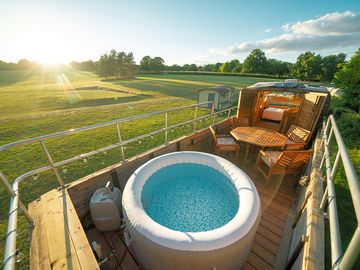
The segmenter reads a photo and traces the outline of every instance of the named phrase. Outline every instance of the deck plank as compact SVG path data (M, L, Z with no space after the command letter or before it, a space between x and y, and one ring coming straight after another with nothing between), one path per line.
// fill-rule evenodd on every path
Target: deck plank
M274 243L262 235L258 233L256 233L254 241L266 249L274 255L276 255L278 251L279 247L279 246Z
M271 265L270 265L264 260L255 254L256 253L251 252L251 253L247 261L247 263L248 263L256 269L266 270L270 270L272 269Z
M53 189L53 192L47 193L40 198L47 203L41 203L41 208L44 214L48 217L44 219L47 243L48 247L51 266L52 269L81 269L76 253L67 230L66 224L64 221L64 215L59 203L57 196L57 191Z
M252 252L256 254L257 256L261 258L269 264L269 265L274 266L276 258L276 256L260 245L256 242L253 244L252 251Z

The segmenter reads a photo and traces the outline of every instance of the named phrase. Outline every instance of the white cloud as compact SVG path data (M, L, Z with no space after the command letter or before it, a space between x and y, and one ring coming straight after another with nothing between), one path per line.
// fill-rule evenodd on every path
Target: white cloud
M287 33L274 37L253 42L245 42L225 48L211 49L209 53L216 53L222 55L228 55L249 52L255 48L259 48L271 53L278 52L289 52L311 50L322 50L326 49L350 47L360 46L360 13L356 13L348 11L343 13L338 13L338 12L327 14L318 18L305 21L300 21L291 25L288 23L280 27Z
M291 24L287 23L281 26L282 31L283 30L287 32L290 31L290 25Z
M267 33L268 33L272 31L274 29L271 28L269 28L264 31Z

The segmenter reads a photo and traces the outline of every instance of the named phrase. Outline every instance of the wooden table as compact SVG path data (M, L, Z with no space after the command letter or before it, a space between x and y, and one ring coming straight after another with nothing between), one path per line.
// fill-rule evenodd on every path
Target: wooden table
M266 147L277 147L282 149L284 148L288 138L285 136L275 131L259 127L238 127L233 130L230 133L236 140L242 142L246 143L245 161L247 160L249 152L250 145L260 146L262 150Z

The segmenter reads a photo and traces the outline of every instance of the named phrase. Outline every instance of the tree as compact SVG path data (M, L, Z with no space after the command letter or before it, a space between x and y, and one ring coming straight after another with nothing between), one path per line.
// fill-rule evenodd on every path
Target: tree
M229 64L229 72L233 72L232 71L236 66L240 64L239 60L238 59L234 59L230 61Z
M334 81L337 87L339 87L344 91L342 96L345 102L345 105L356 112L360 112L360 50L359 48L355 55L351 58L349 62L345 64L343 68L335 74L335 78Z
M151 62L151 71L157 71L155 72L163 71L165 69L164 60L160 57L153 57L155 58L151 59L150 64Z
M145 71L150 71L151 61L152 60L150 56L144 56L140 62L140 70Z
M229 62L226 62L224 63L220 66L219 71L223 73L227 72L231 72L232 69L231 68Z
M169 71L181 71L182 67L176 64L175 64L171 66L166 66L165 69Z
M268 71L267 73L271 75L276 75L280 76L289 75L290 73L292 64L287 62L283 62L275 59L268 59Z
M231 72L234 73L241 73L242 69L242 64L239 64L237 65L233 68Z
M185 64L182 69L184 71L195 71L199 70L197 69L197 65L196 64L192 64L188 65L190 64Z
M240 64L239 60L238 59L234 59L228 62L224 62L226 63L221 64L218 71L222 72L223 73L228 72L228 73L232 72L232 71L236 66Z
M143 71L150 71L157 72L165 70L164 60L160 57L156 57L152 58L149 56L144 56L140 62L140 69Z
M215 72L219 72L220 70L220 66L223 64L219 62L217 62L214 66L212 71Z
M264 52L259 49L254 49L247 57L244 61L242 68L242 73L265 73L267 72L268 64L267 59Z
M330 55L323 57L321 63L322 69L321 80L326 82L330 82L334 79L334 74L340 70L343 66L345 62L346 56L346 54L342 53L337 54L339 55Z
M203 66L203 71L207 71L210 72L214 70L215 65L213 64L207 64Z
M311 52L309 51L306 52L299 55L295 64L292 72L295 77L301 80L312 81L316 81L320 80L322 72L321 63L321 56Z
M17 65L19 69L28 69L33 68L31 67L35 64L30 61L26 59L22 59L20 60L19 60Z
M190 67L190 71L197 71L198 69L197 65L195 64L191 64Z
M185 71L189 71L190 65L189 64L185 64L182 66L182 70Z
M118 52L115 50L111 50L108 54L106 53L101 56L98 62L97 69L98 67L98 74L106 79L113 78L127 78L134 77L137 71L135 61L132 53Z
M77 70L90 71L96 71L96 69L97 63L91 60L86 60L88 61L78 62L74 61L69 64L74 68L79 69Z

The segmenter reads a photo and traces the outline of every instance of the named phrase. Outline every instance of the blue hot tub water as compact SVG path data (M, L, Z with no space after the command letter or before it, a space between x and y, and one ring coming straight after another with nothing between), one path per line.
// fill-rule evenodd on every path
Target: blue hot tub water
M186 232L194 232L207 231L221 227L230 221L235 215L239 207L239 199L234 186L226 176L218 171L208 166L191 163L182 163L170 165L159 170L149 177L143 188L141 196L142 205L147 214L156 222L168 228L179 231Z

